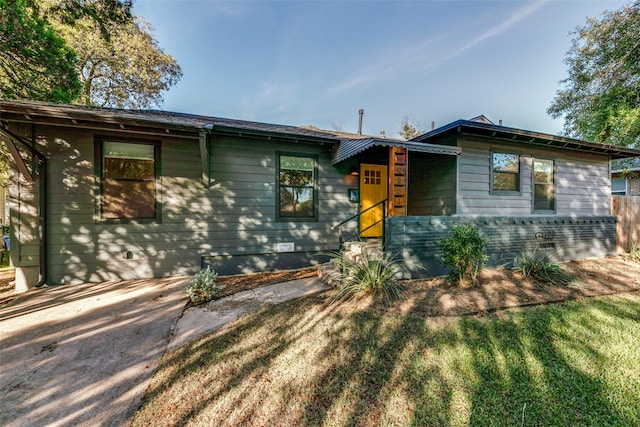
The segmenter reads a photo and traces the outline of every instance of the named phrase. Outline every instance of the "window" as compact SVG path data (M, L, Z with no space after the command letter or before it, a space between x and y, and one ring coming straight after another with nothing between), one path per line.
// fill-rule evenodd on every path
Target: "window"
M548 160L534 159L534 172L533 176L534 196L534 211L555 211L555 197L554 174L554 160Z
M153 219L157 217L156 196L157 145L125 142L102 141L100 147L101 204L100 209L102 219Z
M618 177L616 178L612 178L611 183L611 194L614 195L626 195L627 189L627 179L624 177Z
M520 192L520 163L518 154L515 154L492 152L492 192Z
M364 170L364 177L363 182L364 184L379 185L381 184L381 171L379 170Z
M278 159L278 217L290 219L313 219L317 218L316 207L317 196L316 195L316 162L315 157L295 155L278 154Z

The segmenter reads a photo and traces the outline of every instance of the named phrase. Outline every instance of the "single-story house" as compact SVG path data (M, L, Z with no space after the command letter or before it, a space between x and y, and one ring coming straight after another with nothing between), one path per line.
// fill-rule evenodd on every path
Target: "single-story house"
M610 160L640 156L639 151L495 125L485 118L456 121L409 141L161 111L134 111L22 101L0 100L0 137L8 144L15 166L10 190L12 263L16 268L17 290L45 283L58 284L193 274L209 263L220 275L305 266L323 261L347 239L381 239L385 251L401 259L404 277L417 277L442 273L436 242L454 224L473 222L489 239L489 265L508 264L523 249L541 248L554 253L560 259L600 256L615 252L615 218L610 215Z
M620 162L612 162L611 173L611 195L619 195L640 196L640 158L635 158Z

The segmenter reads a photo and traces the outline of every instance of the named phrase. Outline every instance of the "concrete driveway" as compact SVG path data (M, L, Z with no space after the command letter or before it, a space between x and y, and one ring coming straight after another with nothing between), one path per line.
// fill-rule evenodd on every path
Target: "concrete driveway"
M32 291L0 310L0 426L56 426L61 425L114 426L126 425L134 414L162 355L166 350L173 327L181 315L187 300L185 289L187 277L53 287Z

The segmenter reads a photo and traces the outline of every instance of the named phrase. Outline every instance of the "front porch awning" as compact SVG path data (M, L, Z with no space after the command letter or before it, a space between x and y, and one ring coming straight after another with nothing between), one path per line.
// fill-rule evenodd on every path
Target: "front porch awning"
M355 139L341 140L339 144L335 147L332 153L332 164L337 164L375 146L392 147L400 147L405 148L409 151L427 153L449 155L458 155L462 153L460 147L408 141L378 138L367 138L365 139Z

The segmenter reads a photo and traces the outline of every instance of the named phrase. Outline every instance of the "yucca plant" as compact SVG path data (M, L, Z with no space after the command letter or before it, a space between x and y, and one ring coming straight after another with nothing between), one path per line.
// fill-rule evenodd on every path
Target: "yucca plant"
M400 297L402 293L402 285L398 279L399 273L398 262L392 257L382 255L373 255L364 250L360 256L350 259L338 253L331 255L337 268L331 275L331 279L336 285L336 292L334 296L334 300L353 298L357 295L367 294L382 298L388 301L394 300Z
M576 279L574 275L564 270L558 265L553 263L549 254L537 249L532 251L524 252L518 257L518 266L515 268L523 273L523 278L527 279L530 278L551 285L560 285L565 286L570 284Z

